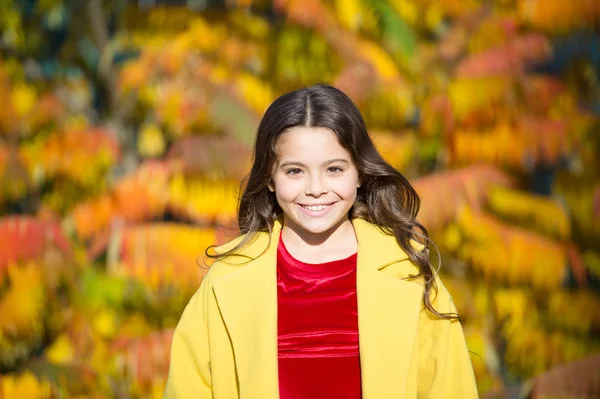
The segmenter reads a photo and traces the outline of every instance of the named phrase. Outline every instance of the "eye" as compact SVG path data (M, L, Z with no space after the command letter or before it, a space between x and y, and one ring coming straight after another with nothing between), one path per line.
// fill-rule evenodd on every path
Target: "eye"
M302 171L298 168L290 168L292 169L288 169L286 172L287 175L297 175L301 173Z
M337 166L332 166L328 168L328 171L331 173L340 173L344 170L343 169Z

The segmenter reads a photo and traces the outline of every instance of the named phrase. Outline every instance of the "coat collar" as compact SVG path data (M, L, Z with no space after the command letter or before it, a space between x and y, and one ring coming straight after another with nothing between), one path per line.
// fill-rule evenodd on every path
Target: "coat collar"
M402 279L415 271L407 256L397 244L394 237L386 234L377 227L361 219L353 219L353 223L358 241L357 284L359 335L363 398L404 397L410 358L415 339L423 287L416 282ZM215 295L233 346L240 390L247 398L278 398L277 296L276 264L278 239L282 226L280 221L275 221L271 234L259 233L251 239L249 244L238 252L240 256L232 256L220 261L238 269L214 279L213 284ZM216 249L222 253L234 247L240 242L241 238Z
M359 253L370 260L366 266L371 268L382 269L391 264L409 259L405 252L396 244L395 237L384 232L381 228L362 219L353 219L352 221L358 241ZM225 263L232 265L241 265L254 261L263 256L269 257L269 251L276 251L277 247L279 234L283 226L281 219L276 219L271 232L260 232L248 238L248 243L241 248L233 255L226 259ZM243 235L223 245L216 248L216 252L222 254L236 247L247 235ZM416 271L413 266L407 264L403 271L403 277L407 277ZM422 249L422 245L413 241L413 246Z

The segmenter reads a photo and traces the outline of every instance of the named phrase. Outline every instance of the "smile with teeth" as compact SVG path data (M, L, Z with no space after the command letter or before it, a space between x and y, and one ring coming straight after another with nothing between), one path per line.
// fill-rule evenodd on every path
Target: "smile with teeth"
M311 205L307 205L299 204L301 207L307 210L312 211L321 211L325 210L329 208L333 205L333 203L331 204Z

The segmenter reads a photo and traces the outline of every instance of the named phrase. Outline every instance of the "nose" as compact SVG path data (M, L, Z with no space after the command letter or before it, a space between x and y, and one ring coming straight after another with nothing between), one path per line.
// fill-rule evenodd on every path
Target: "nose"
M319 197L322 195L327 193L326 185L323 181L322 177L319 175L311 175L308 180L307 185L304 193L308 196Z

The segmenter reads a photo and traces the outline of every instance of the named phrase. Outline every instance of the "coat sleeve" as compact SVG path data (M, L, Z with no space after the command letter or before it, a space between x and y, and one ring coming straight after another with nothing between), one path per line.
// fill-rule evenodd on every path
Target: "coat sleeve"
M419 399L428 398L450 398L465 399L478 398L477 388L472 365L461 325L458 320L432 319L427 312L423 309L420 320L423 337L420 341L419 350L419 366L417 386ZM456 308L450 295L439 278L436 278L438 291L432 302L434 309L441 313L456 313Z
M210 291L209 286L209 280L206 275L199 288L187 305L174 332L171 349L171 353L168 377L164 395L164 399L187 399L196 398L201 399L212 398L208 337L207 328L207 302Z

